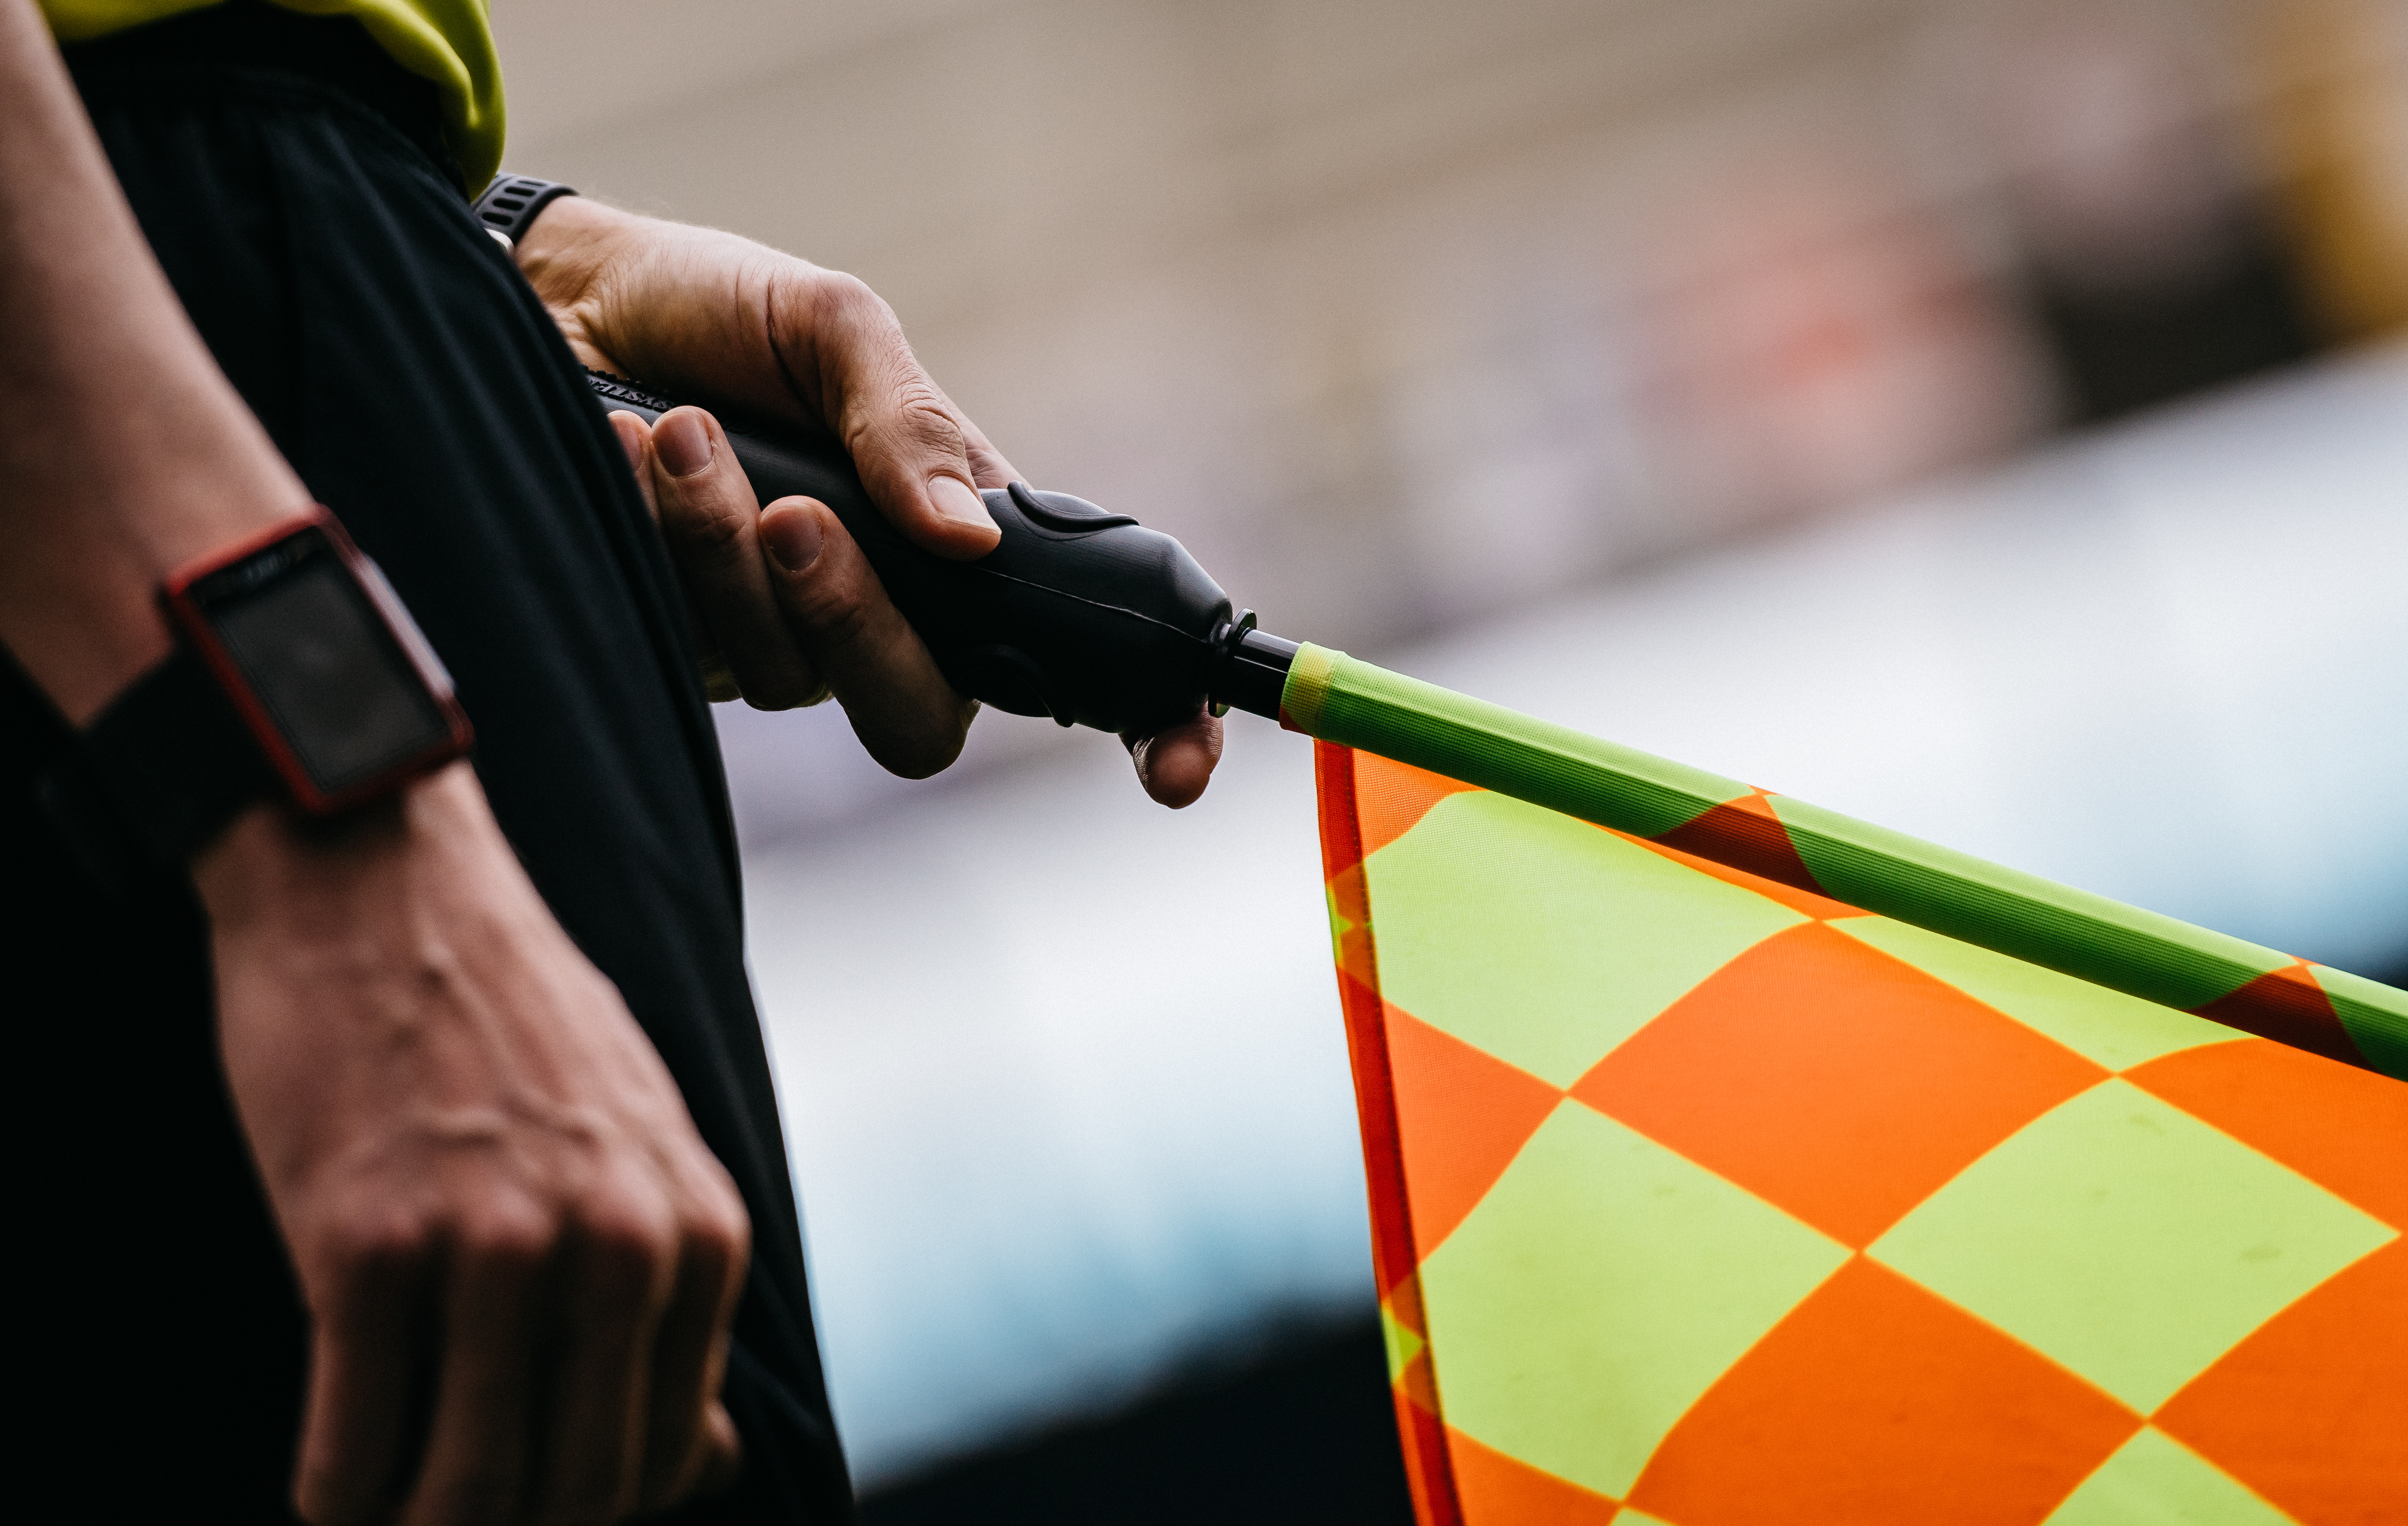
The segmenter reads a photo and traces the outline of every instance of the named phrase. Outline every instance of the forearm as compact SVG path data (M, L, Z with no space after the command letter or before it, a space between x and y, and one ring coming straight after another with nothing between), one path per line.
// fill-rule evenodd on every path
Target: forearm
M0 447L0 639L73 721L83 722L170 645L153 593L163 575L176 565L307 507L308 495L209 356L146 245L31 0L0 0L0 392L12 405Z

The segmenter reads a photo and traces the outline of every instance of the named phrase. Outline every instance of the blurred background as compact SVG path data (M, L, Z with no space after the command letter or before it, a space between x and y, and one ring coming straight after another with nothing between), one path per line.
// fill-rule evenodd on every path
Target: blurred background
M2402 0L495 0L513 121L509 164L645 210L732 229L863 277L896 307L927 366L1026 475L1175 533L1266 625L1721 772L2377 978L2408 978L2408 13ZM1108 738L989 713L947 777L907 785L861 758L835 708L777 715L719 711L746 846L754 970L781 1075L836 1405L873 1520L1407 1519L1376 1335L1352 1094L1328 963L1306 745L1240 716L1207 800L1175 816L1146 806Z

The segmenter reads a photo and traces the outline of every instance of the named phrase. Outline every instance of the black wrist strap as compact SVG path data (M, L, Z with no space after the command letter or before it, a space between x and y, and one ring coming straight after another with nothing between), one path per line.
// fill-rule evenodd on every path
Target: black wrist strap
M546 207L560 197L577 194L573 187L527 177L498 176L475 201L472 210L481 225L507 237L514 244Z
M142 675L83 731L72 754L43 775L37 785L42 806L65 846L95 880L112 888L145 871L178 870L249 805L281 792L276 772L196 649L180 642L167 659Z

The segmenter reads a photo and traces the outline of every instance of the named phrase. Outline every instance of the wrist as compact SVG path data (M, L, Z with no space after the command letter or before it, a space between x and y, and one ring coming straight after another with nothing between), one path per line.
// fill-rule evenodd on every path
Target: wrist
M326 821L372 806L466 753L473 735L442 665L382 575L322 508L214 551L167 575L157 594L180 637L167 656L124 688L38 776L35 792L54 835L95 884L117 889L160 871L188 869L196 854L263 801L276 801Z
M213 927L221 935L267 921L290 927L322 925L334 937L357 920L354 896L368 883L387 884L390 871L437 846L470 843L482 833L497 834L472 770L465 759L407 784L388 797L333 819L309 818L285 801L264 801L246 809L191 859L191 877Z
M511 251L523 274L549 307L571 305L588 296L614 258L650 220L579 194L553 200L536 221L523 230Z
M611 273L624 269L625 259L641 242L652 221L580 196L565 196L550 204L540 220L525 229L512 251L523 274L581 365L620 375L628 374L610 332L609 297L616 283Z

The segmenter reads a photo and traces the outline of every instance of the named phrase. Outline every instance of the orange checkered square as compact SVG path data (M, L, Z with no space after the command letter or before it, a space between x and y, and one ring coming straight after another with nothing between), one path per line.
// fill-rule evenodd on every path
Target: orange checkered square
M1971 1161L2052 1106L2106 1077L2102 1068L1918 970L1816 921L1776 935L1741 955L1606 1057L1570 1090L1572 1094L1855 1248L1862 1248Z
M2395 1526L2408 1519L2408 1241L2395 1241L2337 1275L2271 1319L2158 1409L2154 1423L2307 1526Z
M2141 1418L2040 1355L1899 1275L1859 1257L1850 1262L1761 1341L1691 1408L1658 1448L1627 1503L1681 1526L1832 1526L1839 1522L1912 1521L1959 1526L2031 1526L2139 1428Z

